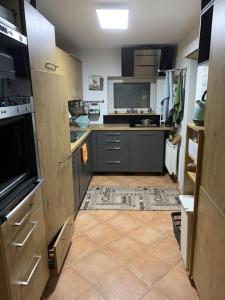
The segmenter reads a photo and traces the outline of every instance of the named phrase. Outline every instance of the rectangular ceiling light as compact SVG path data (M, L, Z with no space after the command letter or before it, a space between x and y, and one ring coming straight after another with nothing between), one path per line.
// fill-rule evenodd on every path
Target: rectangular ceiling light
M100 24L101 28L106 29L119 29L124 30L128 28L128 22L129 10L127 9L96 9L97 14Z

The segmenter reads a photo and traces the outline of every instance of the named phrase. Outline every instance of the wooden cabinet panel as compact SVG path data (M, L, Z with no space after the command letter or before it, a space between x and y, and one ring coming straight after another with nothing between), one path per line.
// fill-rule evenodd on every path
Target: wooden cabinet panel
M55 30L53 25L46 19L31 5L25 0L24 1L25 13L26 25L26 29L27 33L30 62L31 69L41 70L56 71L56 58L55 35Z
M73 197L72 174L72 166L69 131L68 113L63 86L63 80L62 76L54 74L32 70L32 81L33 87L36 118L37 133L40 161L40 166L41 174L44 179L43 190L45 214L46 218L47 236L48 243L52 240L67 219L73 212Z
M83 99L83 94L82 77L82 62L80 60L76 59L75 60L76 79L76 98L79 99Z
M224 281L225 275L225 261L224 257L225 249L225 218L217 209L213 201L203 188L200 188L198 210L197 229L195 243L195 247L193 271L193 277L199 294L201 299L208 300L216 299L220 300L224 299L225 291Z
M64 85L65 90L66 94L66 101L71 100L78 100L82 99L83 95L82 84L82 65L81 61L78 60L59 48L56 48L56 53L57 65L59 66L57 69L57 73L63 75Z
M225 91L224 83L225 71L225 35L223 34L225 30L225 2L221 0L216 0L214 6L214 11L212 31L211 51L211 55L209 67L209 73L207 110L205 124L205 138L203 162L202 185L208 193L214 200L219 209L225 214L225 190L224 186L225 166L225 137L224 133L225 119L224 117L225 107L224 95Z
M4 259L5 263L4 269L8 279L8 288L12 296L3 298L6 299L32 299L36 300L40 299L42 293L49 276L47 248L45 224L41 189L40 186L33 196L26 200L26 201L6 222L1 225L1 239L2 251L0 251L0 261ZM20 225L15 225L16 220L21 220L21 213L25 212L28 205L33 208L31 212L26 217ZM5 290L7 289L7 286L1 286L1 292ZM31 206L31 200L37 205ZM13 231L13 227L18 229Z
M55 273L59 274L63 265L69 246L71 242L72 237L74 230L74 217L72 214L66 221L61 230L51 250L51 254L55 255L54 256L54 269Z

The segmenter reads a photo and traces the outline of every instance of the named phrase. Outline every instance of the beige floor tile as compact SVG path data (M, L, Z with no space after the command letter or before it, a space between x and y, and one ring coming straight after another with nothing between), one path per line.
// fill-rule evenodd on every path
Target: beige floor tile
M106 299L102 297L95 289L91 289L91 290L85 293L79 297L78 298L77 300L104 300Z
M108 221L107 223L109 224L116 230L122 234L125 234L134 229L140 226L141 225L140 221L133 219L135 218L130 217L122 212L123 213L121 213Z
M171 270L172 266L166 263L159 258L153 255L152 256L148 249L140 255L138 255L129 262L128 266L127 266L129 270L146 283L151 286L152 285L159 280L167 273Z
M195 300L199 299L195 289L191 286L190 282L186 274L183 272L179 270L173 269L172 271L168 273L165 277L156 284L156 286L163 294L167 295L170 299L183 300Z
M129 215L129 216L134 218L139 221L143 223L145 223L149 222L153 220L157 217L157 212L153 211L125 211L125 214Z
M137 254L143 250L143 245L139 243L138 243L131 239L127 237L124 237L114 242L107 245L103 248L103 251L108 254L112 257L116 259L120 264L125 265L129 259L130 259Z
M161 293L158 289L154 288L149 291L151 292L149 292L140 299L141 300L170 300L170 299ZM174 300L176 299L171 299Z
M147 290L147 286L139 279L134 275L128 271L124 269L121 269L114 273L110 274L104 278L99 283L96 287L97 290L108 300L120 300L118 299L125 300L136 300L140 298Z
M159 215L157 211L157 217L149 222L145 223L147 224L165 236L165 235L169 235L173 230L172 224L172 220L170 219L169 215L163 214L165 215L160 214Z
M44 298L51 300L60 300L64 299L69 300L75 300L75 299L86 291L90 289L91 287L87 282L83 280L80 276L75 270L75 269L70 266L66 266L62 271L54 289L50 294L49 290L48 293L44 294Z
M91 214L95 216L98 220L100 222L104 222L114 217L119 214L119 211L113 210L93 210L89 212L91 213Z
M95 243L84 236L80 235L73 240L69 250L68 254L66 258L66 262L69 263L73 263L77 262L86 256L89 255L97 250L97 247Z
M96 217L95 217L87 211L79 211L79 212L75 220L75 224L74 225L75 227L75 231L82 232L84 232L95 226L99 223Z
M74 265L74 267L81 276L88 282L93 285L95 285L103 276L119 267L119 265L109 256L104 253L98 252L96 252L86 257L82 260Z
M85 233L85 237L86 236L95 242L98 247L101 247L119 238L120 237L119 233L115 230L109 225L105 223L102 223L89 230Z
M156 242L162 239L162 234L152 228L148 225L144 225L146 224L142 225L136 229L129 232L128 236L134 240L143 244L147 246L151 245L151 244Z
M171 264L176 265L181 262L182 258L181 257L181 253L178 246L177 241L174 239L176 238L169 237L165 239L158 242L151 247L150 252L159 257L163 260Z

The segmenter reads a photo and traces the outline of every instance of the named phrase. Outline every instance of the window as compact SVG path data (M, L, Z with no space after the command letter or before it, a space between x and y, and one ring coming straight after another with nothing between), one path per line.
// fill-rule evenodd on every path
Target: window
M128 83L125 82L121 83L115 83L113 84L114 96L114 109L141 108L149 108L150 106L150 94L151 92L150 87L150 82L142 82Z

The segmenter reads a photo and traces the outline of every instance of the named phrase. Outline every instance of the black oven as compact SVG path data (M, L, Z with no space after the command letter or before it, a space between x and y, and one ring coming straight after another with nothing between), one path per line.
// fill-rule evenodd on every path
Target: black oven
M0 99L0 139L1 143L0 152L0 220L4 221L6 217L15 206L24 199L27 194L34 189L38 182L38 176L36 154L36 146L34 132L35 125L34 124L34 116L33 111L32 98L14 98L16 99L11 98L6 100Z
M31 89L30 70L28 52L28 48L26 44L26 38L22 36L22 41L14 39L10 35L4 34L1 30L2 25L0 23L0 98L27 97L32 95ZM13 33L13 29L9 31ZM14 33L17 35L17 32ZM8 30L6 26L6 30ZM23 43L23 39L25 39Z

